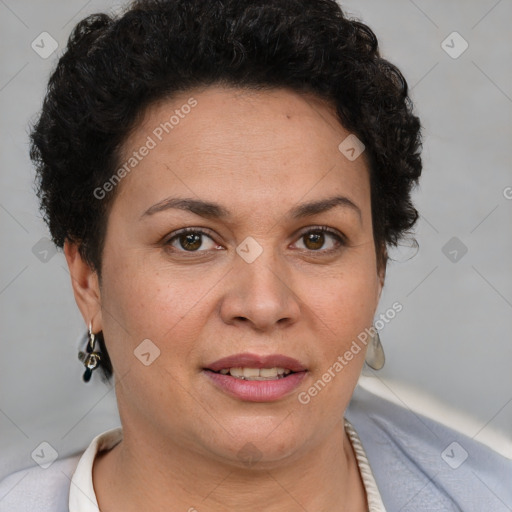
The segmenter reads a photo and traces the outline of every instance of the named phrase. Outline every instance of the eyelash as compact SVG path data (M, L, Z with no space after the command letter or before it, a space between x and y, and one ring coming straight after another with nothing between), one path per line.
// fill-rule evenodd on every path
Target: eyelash
M338 246L332 249L324 250L321 249L317 250L299 249L299 250L322 254L331 254L338 251L342 248L347 245L347 240L343 235L325 226L315 226L306 229L299 234L297 241L311 233L319 233L331 235L337 242ZM205 230L198 228L184 228L174 233L170 238L168 238L164 243L165 246L171 246L172 242L180 237L189 233L198 234L209 238L215 242L210 234ZM183 249L177 249L176 252L177 252L193 255L209 251L200 250L194 251L187 251Z

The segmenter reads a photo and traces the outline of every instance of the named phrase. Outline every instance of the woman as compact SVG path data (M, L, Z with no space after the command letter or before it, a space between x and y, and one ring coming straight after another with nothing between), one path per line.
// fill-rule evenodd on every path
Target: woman
M510 463L472 440L365 393L353 394L364 361L377 370L385 360L373 321L384 282L388 245L396 245L418 218L409 196L421 173L419 120L412 112L405 80L395 67L380 57L375 36L367 26L346 18L337 4L331 0L248 1L140 0L118 18L94 15L78 24L51 80L40 118L33 129L31 155L38 169L40 202L55 243L64 249L76 300L90 334L81 355L86 383L100 372L114 380L122 427L98 435L83 454L57 461L43 473L31 469L1 502L0 510L105 511L285 511L506 510L510 503ZM5 480L2 491L12 488L12 480Z

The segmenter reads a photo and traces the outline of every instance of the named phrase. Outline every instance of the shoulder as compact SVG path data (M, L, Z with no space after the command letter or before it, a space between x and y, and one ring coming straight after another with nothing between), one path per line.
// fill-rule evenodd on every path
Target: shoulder
M92 480L92 468L95 457L99 451L110 449L122 440L123 432L121 427L116 427L97 435L90 443L85 451L55 461L44 468L37 465L11 474L0 481L0 512L68 512L72 503L72 510L84 510L91 506L89 502L97 505Z
M0 481L0 512L57 512L67 512L69 508L68 504L71 479L78 463L81 453L66 458L58 459L45 469L39 466L35 466L12 473Z
M512 506L512 461L499 454L486 446L462 434L428 418L379 397L361 388L357 388L345 415L356 429L366 453L387 510L405 510L414 511L433 510L475 512L490 510L496 512L509 511Z

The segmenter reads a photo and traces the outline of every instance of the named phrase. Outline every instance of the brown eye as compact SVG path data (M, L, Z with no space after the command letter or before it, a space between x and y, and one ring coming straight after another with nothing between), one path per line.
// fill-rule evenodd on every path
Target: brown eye
M297 243L302 242L303 247L298 246L300 249L304 249L316 252L332 252L346 245L344 237L336 232L324 227L318 227L320 228L311 229L303 233Z
M194 233L190 233L186 234L183 234L178 237L179 243L182 248L188 251L194 251L200 248L202 244L202 240L201 235Z
M177 233L166 241L166 245L171 247L179 252L205 252L216 247L214 240L206 233L200 230L194 229L187 229Z
M315 250L321 249L325 242L325 236L320 232L311 232L303 236L305 241L305 245L308 249Z

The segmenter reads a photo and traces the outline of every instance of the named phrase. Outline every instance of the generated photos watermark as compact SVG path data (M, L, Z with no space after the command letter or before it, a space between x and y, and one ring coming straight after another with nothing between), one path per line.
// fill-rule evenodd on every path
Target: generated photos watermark
M101 200L105 198L109 192L113 191L123 178L127 176L131 171L139 165L139 164L164 138L168 134L185 118L198 103L196 99L191 97L180 108L175 110L168 120L159 124L156 128L153 129L152 134L147 136L145 143L128 158L106 182L100 187L95 188L93 194L96 199Z
M381 330L402 311L403 306L400 302L396 301L385 312L380 314L379 319L375 320L373 325L360 333L343 355L339 355L334 363L324 372L320 378L305 391L298 393L298 401L304 405L310 403L311 399L324 389L350 362L361 351L376 334Z

